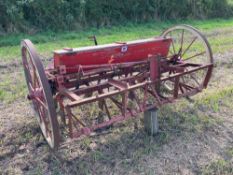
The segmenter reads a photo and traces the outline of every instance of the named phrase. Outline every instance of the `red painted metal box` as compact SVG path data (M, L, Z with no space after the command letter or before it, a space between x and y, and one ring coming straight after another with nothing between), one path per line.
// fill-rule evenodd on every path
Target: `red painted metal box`
M148 55L159 55L162 57L166 57L168 53L171 42L171 39L166 39L156 37L158 38L153 38L133 41L125 43L117 43L95 46L78 48L76 49L68 49L58 50L54 52L54 67L56 68L60 66L66 66L66 73L70 73L77 72L80 65L86 66L97 65L102 65L118 63L122 63L142 61L148 59Z

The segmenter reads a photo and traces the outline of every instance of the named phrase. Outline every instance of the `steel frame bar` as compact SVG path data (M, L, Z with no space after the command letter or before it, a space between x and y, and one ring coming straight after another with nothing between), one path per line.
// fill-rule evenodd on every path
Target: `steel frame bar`
M150 56L147 61L143 61L143 63L134 63L115 65L109 67L115 67L113 70L106 65L99 69L85 72L69 75L62 75L66 82L71 81L69 88L62 86L56 95L56 99L65 113L64 118L68 118L68 126L71 139L72 138L79 137L83 135L89 135L96 130L137 116L137 114L155 107L157 108L165 104L174 102L178 98L194 95L207 86L213 66L212 64L205 65L201 65L185 63L177 65L170 65L158 56ZM108 120L101 123L88 126L73 114L72 109L76 107L96 102L99 102L99 108L107 113ZM184 76L201 70L207 70L207 73L203 83L198 87L193 87L180 82L180 79ZM173 95L169 97L164 97L161 95L159 90L160 84L167 81L174 83ZM112 116L105 99L109 99L121 111L119 115ZM128 105L130 100L138 105L138 107L132 108ZM142 96L141 100L135 93L136 90L140 90ZM79 81L80 85L79 89L74 87L74 82ZM154 100L153 104L149 104L147 103L149 96ZM171 72L177 72L164 77L162 73ZM114 98L116 96L121 97L120 101ZM65 104L63 99L68 99L69 102ZM187 70L186 67L191 67L192 69ZM85 94L92 94L89 97ZM96 82L92 86L91 83ZM95 96L94 93L98 93Z

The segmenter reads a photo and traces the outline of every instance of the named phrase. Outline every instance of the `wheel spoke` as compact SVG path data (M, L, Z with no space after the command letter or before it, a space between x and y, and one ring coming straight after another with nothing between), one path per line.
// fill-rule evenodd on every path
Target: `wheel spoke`
M47 138L51 137L51 133L49 132L51 132L49 128L49 121L47 121L48 119L47 114L46 116L47 111L44 111L46 110L42 108L42 112L43 110L42 115L45 116L41 118L43 118L43 123L45 127L45 133ZM48 136L49 133L50 136Z
M41 99L37 98L36 97L36 101L45 109L48 110L47 105L42 102Z
M31 54L28 54L29 56L30 63L32 68L33 74L33 87L36 88L38 84L35 83L38 83L38 80L35 66L30 55Z
M189 45L185 50L181 56L182 57L183 57L193 44L197 39L199 37L195 37Z
M28 81L32 82L32 79L30 69L28 66L28 64L27 64L25 65L24 65L26 73L26 75L29 80Z
M184 92L183 88L181 84L179 84L179 87L182 94L184 93Z
M41 110L40 105L38 105L37 101L36 103L37 109L39 116L40 122L40 126L42 122L43 123L44 122L43 115Z
M48 110L45 104L39 100L37 98L37 103L39 103L38 112L40 114L39 117L41 122L41 126L43 126L44 124L45 129L44 127L44 132L46 136L46 138L51 138L52 134L51 133L51 129L49 129L50 123L48 120L49 120L48 115Z
M169 49L169 53L173 56L174 53Z
M172 38L172 42L173 54L177 54L176 53L175 45L173 40L172 33L170 33L170 37Z
M195 81L198 86L200 86L200 84L198 80L197 81L196 76L195 78L193 74L190 74L191 78ZM185 70L189 71L188 70L187 67Z
M198 56L204 55L206 52L206 51L199 53L185 59L184 60L186 61Z
M191 79L192 77L193 79L197 84L199 87L200 85L200 84L196 78L197 77L194 77L191 73L190 77L191 75Z
M188 90L191 90L195 88L191 86L184 83L180 83L181 86Z
M38 87L36 86L36 82L37 76L35 70L33 70L33 84L34 88Z

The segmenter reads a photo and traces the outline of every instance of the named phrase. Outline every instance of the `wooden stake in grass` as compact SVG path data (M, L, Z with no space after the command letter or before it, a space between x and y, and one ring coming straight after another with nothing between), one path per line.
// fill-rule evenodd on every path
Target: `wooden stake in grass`
M158 116L157 111L159 110L155 109L150 109L152 110L149 110L145 112L144 113L144 126L145 130L148 134L153 136L153 135L157 134L159 129L158 120Z

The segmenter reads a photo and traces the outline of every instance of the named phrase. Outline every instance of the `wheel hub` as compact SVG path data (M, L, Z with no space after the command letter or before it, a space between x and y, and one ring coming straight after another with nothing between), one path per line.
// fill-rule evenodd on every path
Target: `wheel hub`
M37 98L41 98L43 95L43 89L41 88L37 88L33 90L32 90L30 94L27 95L27 99L29 100L33 100Z

